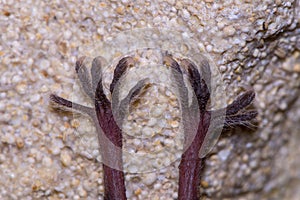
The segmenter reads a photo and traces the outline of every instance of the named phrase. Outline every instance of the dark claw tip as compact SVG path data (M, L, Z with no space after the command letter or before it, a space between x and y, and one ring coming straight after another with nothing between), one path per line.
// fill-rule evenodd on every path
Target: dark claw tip
M256 97L255 96L255 93L253 89L246 91L245 93L251 97L252 98Z
M51 100L49 101L56 102L57 102L58 96L54 94L50 94L49 99Z
M86 57L84 56L80 57L76 62L75 69L78 74L78 71L83 64L84 61Z
M176 61L169 55L165 55L163 58L163 64L167 66L168 67L169 67L176 63Z
M129 67L133 67L135 63L135 59L132 57L128 56L123 58L118 62L120 63L124 63L122 62L127 63L125 64Z
M92 62L93 63L95 64L93 65L100 66L101 66L102 62L105 62L103 60L105 59L100 56L97 57L95 57Z
M198 72L198 68L193 64L195 63L193 63L188 59L182 59L180 63L180 65L184 68L185 72L189 72L190 71L197 70Z

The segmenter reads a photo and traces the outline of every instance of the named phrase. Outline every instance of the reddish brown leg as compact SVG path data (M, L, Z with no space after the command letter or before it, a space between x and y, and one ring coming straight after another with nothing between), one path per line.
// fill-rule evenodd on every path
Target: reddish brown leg
M238 125L246 125L251 120L255 118L258 112L254 111L250 111L239 113L245 108L252 103L255 95L253 91L247 91L238 98L224 110L211 111L207 111L207 105L210 98L210 90L209 92L211 76L208 62L202 62L202 74L199 73L198 69L190 60L185 59L181 61L181 65L185 70L193 90L196 98L193 102L198 104L199 112L191 118L188 118L193 113L195 113L191 107L182 106L182 117L187 119L181 119L184 123L185 141L184 152L182 155L179 167L179 179L178 200L195 200L199 199L201 195L199 191L200 183L200 174L204 167L204 158L199 158L199 152L206 136L211 125L219 127L218 120L211 119L212 116L218 116L218 113L227 115L219 123L224 123L224 127L232 127ZM180 95L180 100L182 105L186 105L187 99L187 89L184 84L183 79L183 74L177 62L169 56L166 56L165 60L169 63L178 86ZM189 129L194 123L198 123L197 129L194 131L197 133L190 133Z

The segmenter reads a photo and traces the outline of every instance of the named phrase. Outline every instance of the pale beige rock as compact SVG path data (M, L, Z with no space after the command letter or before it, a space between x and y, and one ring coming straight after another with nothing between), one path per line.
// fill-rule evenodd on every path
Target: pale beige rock
M0 147L2 151L0 155L0 195L1 199L40 199L46 196L50 199L98 199L103 192L103 174L100 162L97 137L91 123L75 115L50 112L48 96L52 92L74 101L91 105L81 92L74 91L77 85L74 67L76 60L83 55L93 57L101 55L113 58L107 61L109 66L124 55L119 51L96 47L100 44L113 38L112 35L137 28L157 27L172 31L180 31L184 37L195 40L200 50L206 50L223 77L230 101L244 88L253 87L257 93L255 106L259 112L257 129L253 135L242 132L237 135L221 138L221 146L217 145L212 153L216 155L223 150L231 150L226 160L221 163L218 156L209 156L206 161L207 165L203 178L201 190L211 199L222 199L226 196L237 195L244 199L297 199L299 192L298 169L299 139L298 135L300 114L299 109L299 51L300 47L299 28L300 2L292 0L260 1L176 1L172 0L151 2L138 1L132 2L126 0L107 2L87 1L72 2L18 1L10 0L0 4L0 23L1 27L0 50ZM142 140L128 140L129 149L149 153L152 157L148 160L162 170L148 177L149 185L142 188L143 180L130 177L126 174L130 198L151 199L177 199L178 166L182 141L178 138L180 113L174 92L165 91L151 97L129 117L128 121L136 120L135 124L124 124L126 131L132 136L140 136L144 128L148 136L157 139L146 142ZM112 77L113 67L104 65L104 90L108 93L108 86ZM131 171L136 172L150 163L135 161L130 167ZM127 40L114 46L131 51L134 45ZM173 53L175 46L164 46L164 50ZM188 50L188 45L183 45L179 54ZM168 76L162 75L160 81L168 81ZM167 171L172 172L173 176L167 176ZM158 56L152 60L160 61ZM262 191L257 194L251 191ZM147 51L149 57L154 56ZM241 180L248 183L240 184Z

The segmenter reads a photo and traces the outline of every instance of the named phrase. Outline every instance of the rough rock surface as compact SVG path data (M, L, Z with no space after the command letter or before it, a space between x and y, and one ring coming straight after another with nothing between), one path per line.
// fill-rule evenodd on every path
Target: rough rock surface
M138 28L153 27L162 27L181 32L188 37L196 38L199 43L199 48L208 52L221 73L230 100L246 87L253 87L257 93L255 106L259 113L257 127L253 132L242 129L235 129L229 134L223 136L206 160L206 169L202 176L201 190L207 199L295 199L299 198L300 174L299 152L300 88L300 0L259 0L250 1L226 0L215 3L211 0L198 1L176 0L138 1L59 1L24 1L4 0L0 5L0 75L0 199L100 199L103 192L102 170L98 161L97 140L88 140L96 136L79 137L73 132L80 132L80 124L90 123L84 117L80 118L69 115L59 115L50 111L48 105L48 95L52 92L68 98L75 81L74 63L79 56L87 54L86 49L91 45L108 40L111 34ZM178 171L178 161L165 169L152 174L127 174L126 179L128 199L176 199ZM123 55L112 55L116 58ZM109 77L112 71L107 71Z

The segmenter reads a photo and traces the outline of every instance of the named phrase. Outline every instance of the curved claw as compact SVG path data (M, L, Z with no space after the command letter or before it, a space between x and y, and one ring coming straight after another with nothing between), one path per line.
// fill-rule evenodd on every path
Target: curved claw
M92 78L92 86L93 92L95 92L97 88L98 83L101 81L102 81L102 72L101 68L103 63L103 59L100 55L99 57L94 58L92 62L91 74Z
M75 68L75 69L79 79L81 83L81 85L85 93L92 99L94 99L94 90L92 88L91 80L86 67L84 63L85 57L81 57L81 59L80 57L76 63Z
M249 105L251 104L255 97L255 92L252 90L248 90L250 91L247 91L241 95L229 105L226 108L226 115L233 115L237 113L241 110L245 108Z
M182 72L179 65L176 60L175 60L170 56L172 55L165 55L163 58L163 64L164 64L169 67L170 67L174 70L179 74L182 75Z
M167 66L171 68L171 72L175 80L176 84L179 94L180 99L182 106L187 108L188 104L188 90L184 82L184 80L182 70L181 70L179 65L176 60L171 57L170 55L166 55L163 59L163 63Z
M112 105L114 109L113 110L114 116L116 119L121 125L128 111L128 108L133 99L134 99L139 95L140 95L143 90L147 88L150 84L148 83L146 83L150 80L147 78L140 80L129 92L125 98L119 102L119 86L116 87L114 93L112 100Z
M90 107L84 106L73 102L65 99L54 94L51 94L50 97L50 101L54 103L64 107L67 108L75 110L75 111L84 113L92 117L94 117L95 113L94 109Z
M191 61L187 59L183 59L181 62L181 65L186 69L189 79L195 94L197 96L199 108L202 114L203 112L204 114L208 101L209 101L210 95L209 88L205 81L200 74L197 68ZM203 65L206 73L208 73L209 77L210 77L210 70L205 69L210 66L208 65ZM208 72L209 70L209 74Z
M136 98L140 93L141 95L141 91L144 89L149 88L147 87L151 85L148 83L146 83L150 80L147 78L140 80L129 92L127 96L122 100L120 104L122 105L124 100L124 105L125 105L127 100L128 104L129 102L133 102L131 101Z
M189 104L189 100L188 89L184 81L183 73L179 65L176 60L169 55L165 55L163 60L164 64L169 67L171 68L171 72L174 78L175 83L179 93L179 99L182 112L182 120L183 126L187 135L190 135L196 131L197 131L195 125L199 120L199 111L197 102L197 98L193 95L192 98L192 102L190 106Z
M121 59L117 65L114 71L114 76L112 82L110 86L110 90L111 94L113 93L115 86L119 80L124 74L128 68L134 65L134 61L132 57L125 57Z
M209 91L211 91L211 68L207 59L202 59L200 64L201 68L200 67L200 72L202 76L202 78L206 84L208 88Z

